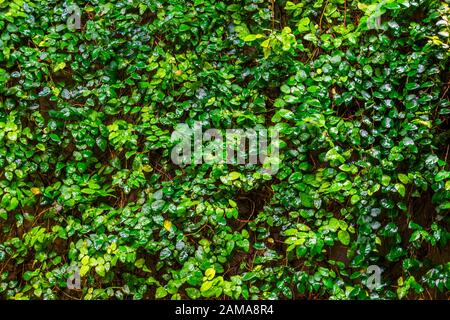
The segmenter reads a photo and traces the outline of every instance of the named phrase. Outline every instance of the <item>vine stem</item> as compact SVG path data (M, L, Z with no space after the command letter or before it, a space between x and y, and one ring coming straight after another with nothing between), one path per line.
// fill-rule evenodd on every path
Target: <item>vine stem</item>
M1 270L0 271L0 276L3 272L3 271L6 267L12 258L12 257L11 255L3 266Z
M275 29L275 0L271 0L271 4L272 18L272 29Z
M347 5L347 0L345 0L344 3L344 25L346 28L346 21Z
M450 145L447 145L447 147L445 157L445 162L447 162L448 155L449 153L449 149Z
M319 28L322 29L322 21L324 14L325 11L328 4L328 0L325 2L325 3L321 16L319 22Z

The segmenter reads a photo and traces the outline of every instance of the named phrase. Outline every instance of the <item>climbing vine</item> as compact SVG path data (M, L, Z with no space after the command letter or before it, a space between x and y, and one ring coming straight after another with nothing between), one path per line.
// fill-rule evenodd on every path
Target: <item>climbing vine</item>
M12 299L448 299L450 284L449 210L450 198L449 4L447 0L304 0L300 1L270 0L89 0L0 0L0 298ZM270 176L257 165L234 163L174 163L170 155L176 145L172 135L182 122L190 128L201 122L203 129L263 128L280 133L278 171ZM70 285L75 273L80 279L78 288Z

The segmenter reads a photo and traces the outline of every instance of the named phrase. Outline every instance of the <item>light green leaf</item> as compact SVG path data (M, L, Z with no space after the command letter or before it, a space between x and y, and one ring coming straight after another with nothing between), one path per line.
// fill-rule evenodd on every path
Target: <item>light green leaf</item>
M340 242L344 245L348 245L350 242L350 235L347 231L343 230L342 230L338 232L338 238Z

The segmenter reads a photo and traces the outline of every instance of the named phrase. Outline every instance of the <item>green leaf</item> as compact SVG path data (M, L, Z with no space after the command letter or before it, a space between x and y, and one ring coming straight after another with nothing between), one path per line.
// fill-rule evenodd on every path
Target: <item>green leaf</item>
M404 185L399 183L396 183L395 186L395 188L399 194L403 197L405 196L406 190Z
M340 242L344 245L348 245L350 242L350 236L348 232L344 230L342 230L338 232L338 238Z
M49 135L52 140L56 142L60 142L61 140L61 138L57 135L52 133L52 134Z
M435 177L435 181L437 182L450 178L450 172L448 171L440 171L440 173L439 171Z
M185 24L181 24L179 27L179 31L187 31L191 29L191 27Z
M302 205L308 208L312 208L313 206L313 199L309 194L301 193L300 197Z
M96 139L96 143L99 148L102 152L106 151L107 146L107 142L106 139L100 137Z
M288 180L290 184L291 183L295 183L298 182L302 180L303 174L300 172L296 172L294 173L290 176Z
M254 272L248 272L244 274L242 278L243 281L249 281L255 278L256 277L256 273Z
M160 259L163 260L168 258L172 255L172 251L168 248L164 248L163 250L162 248L160 255Z
M81 189L81 192L86 194L90 194L91 195L96 193L96 190L95 190L88 188L85 188Z
M88 265L83 265L82 267L81 265L80 272L80 276L82 277L88 273L90 269L90 266Z
M168 294L166 289L163 287L158 287L156 290L155 297L156 299L160 299L164 298Z
M11 211L17 208L19 204L19 202L17 198L16 197L12 197L10 201L10 203L7 209L9 210L7 211Z
M272 118L272 122L279 122L281 119L282 118L289 120L293 119L294 115L295 114L291 111L286 109L280 109L280 110L276 112L274 116Z
M106 275L106 271L104 265L97 265L95 268L96 273L102 277L104 277Z
M350 200L351 204L353 205L359 202L361 198L360 197L360 196L356 194L352 196Z
M62 61L62 62L57 63L53 68L53 72L58 72L60 70L64 69L66 67L66 63Z
M186 293L189 297L190 298L195 300L196 299L200 298L201 294L199 290L195 288L186 288Z
M214 277L216 272L214 268L208 268L205 272L205 276L206 276L208 280L212 280Z
M23 279L26 281L28 281L35 276L35 272L31 271L26 271L23 275Z
M301 18L297 25L298 31L301 33L305 32L310 30L309 26L310 20L308 17Z
M240 178L241 174L242 173L234 171L229 174L229 179L232 180L236 180Z
M399 175L398 173L398 178L402 183L407 184L410 182L408 176L404 174L400 173Z
M265 37L261 34L248 34L250 35L245 36L243 40L245 42L251 42L257 39Z
M364 74L365 74L370 77L372 76L373 72L373 70L371 66L369 65L365 65L363 68L363 70Z
M383 175L381 180L381 184L386 187L388 186L391 180L391 177L386 175Z
M207 291L212 287L212 283L214 282L211 281L207 281L203 282L203 283L200 288L200 291L203 292Z

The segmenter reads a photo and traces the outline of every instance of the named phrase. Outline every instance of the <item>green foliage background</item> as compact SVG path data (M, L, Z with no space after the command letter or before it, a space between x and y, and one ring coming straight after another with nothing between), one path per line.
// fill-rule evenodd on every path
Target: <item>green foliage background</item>
M10 299L105 299L216 298L255 299L351 299L448 298L450 285L449 232L450 187L449 146L449 1L393 0L374 1L332 0L309 1L119 0L76 1L82 12L81 30L68 29L70 0L0 0L0 297ZM171 134L178 123L202 121L204 128L241 128L263 126L281 131L281 168L275 176L263 175L259 166L205 164L180 167L170 162ZM382 268L381 285L372 291L367 288L367 268L373 264ZM80 266L81 290L68 290L69 266Z

